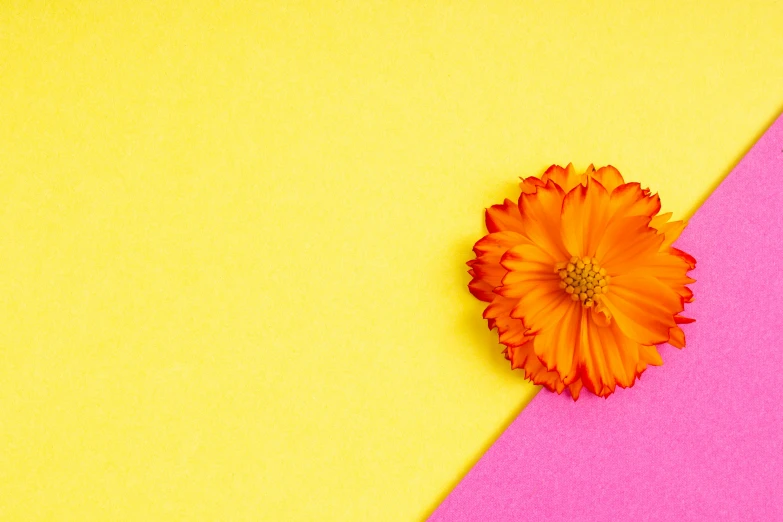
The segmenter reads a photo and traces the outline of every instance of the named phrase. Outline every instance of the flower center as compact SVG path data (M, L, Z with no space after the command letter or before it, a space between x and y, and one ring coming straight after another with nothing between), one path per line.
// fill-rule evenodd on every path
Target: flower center
M608 284L611 278L608 276L605 268L600 267L596 259L588 257L581 258L573 256L565 267L558 270L561 279L560 286L575 301L580 301L584 307L592 307L596 299L608 291Z

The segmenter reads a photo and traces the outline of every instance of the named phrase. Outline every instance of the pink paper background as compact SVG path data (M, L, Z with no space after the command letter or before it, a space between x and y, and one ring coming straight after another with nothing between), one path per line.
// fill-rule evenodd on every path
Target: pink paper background
M676 245L698 258L693 288L697 299L685 311L698 322L684 326L688 346L681 351L665 345L661 350L665 366L649 369L631 390L620 390L606 401L584 393L578 402L542 390L431 516L430 521L607 520L783 520L783 213L783 119L782 115L696 213Z

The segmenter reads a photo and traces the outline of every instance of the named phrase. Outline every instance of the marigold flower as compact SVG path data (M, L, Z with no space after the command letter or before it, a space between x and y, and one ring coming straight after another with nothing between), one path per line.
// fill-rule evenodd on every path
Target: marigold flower
M561 394L566 387L576 401L583 386L596 395L607 397L619 387L631 387L647 366L663 364L655 345L665 342L682 349L686 339L679 325L693 320L679 315L694 297L687 285L695 281L686 274L695 267L696 259L672 246L686 224L681 221L669 221L672 213L660 214L660 199L638 183L627 183L612 165L595 170L592 165L579 176L570 163L566 168L552 166L540 177L523 178L518 203L507 200L486 210L486 225L489 233L474 245L475 259L469 261L470 291L476 298L489 303L483 314L490 329L496 329L512 369L522 369L529 380Z

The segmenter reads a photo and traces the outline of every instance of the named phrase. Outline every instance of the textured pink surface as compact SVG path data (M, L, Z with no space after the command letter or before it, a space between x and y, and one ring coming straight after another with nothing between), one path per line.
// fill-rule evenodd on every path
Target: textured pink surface
M783 520L783 119L782 115L697 212L676 245L697 257L695 300L685 311L698 322L684 326L688 345L682 352L668 346L661 347L665 366L649 369L631 390L620 390L605 401L583 393L578 402L542 390L431 516L430 521L609 520Z

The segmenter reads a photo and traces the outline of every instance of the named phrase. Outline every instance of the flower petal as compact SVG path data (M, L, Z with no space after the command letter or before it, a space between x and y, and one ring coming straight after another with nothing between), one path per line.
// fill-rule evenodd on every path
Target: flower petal
M472 268L469 272L475 279L467 286L476 297L484 301L492 301L492 297L487 295L487 286L490 292L496 287L500 286L503 277L507 270L500 265L500 259L511 247L528 241L525 237L516 232L506 230L502 232L494 232L483 237L473 245L473 250L476 254L476 259L469 260L468 265ZM480 285L476 280L483 281L485 285Z
M696 260L690 255L674 247L670 247L669 252L680 257L687 262L691 270L696 267Z
M522 193L532 194L536 192L537 187L545 186L546 183L537 177L532 176L525 178L521 178L522 180L520 186Z
M519 346L532 340L532 336L526 335L526 329L521 320L508 317L503 318L499 318L496 322L498 329L499 342L507 346L508 347Z
M661 246L661 249L667 249L677 240L687 224L685 221L673 221L665 224L658 228L659 232L664 234L665 239Z
M568 296L559 285L561 280L554 267L548 254L536 245L530 244L522 244L511 249L502 258L501 265L509 271L503 278L502 284L495 292L502 296L517 299L517 305L511 313L512 317L522 319L524 323L533 333L559 319L566 312L562 305Z
M501 284L502 277L506 274L506 269L501 266L500 262L502 255L511 248L521 243L527 243L528 241L525 237L516 232L510 231L503 231L489 234L485 236L474 245L473 249L477 258L468 262L472 269L472 275L477 279L484 281L493 289Z
M685 336L683 331L678 325L670 329L670 336L668 342L670 345L680 349L685 347Z
M690 265L685 259L667 252L659 252L654 255L641 257L637 262L636 266L625 272L626 275L650 276L655 278L674 290L688 302L692 300L693 293L686 285L693 283L695 280L687 276L687 272L691 269Z
M577 377L576 351L579 346L584 315L584 309L581 304L569 299L564 299L558 310L560 317L554 320L556 314L552 314L552 320L548 327L541 330L534 338L534 350L537 356L548 369L557 371L565 384L571 384Z
M510 317L510 313L516 304L517 300L505 298L495 294L495 298L492 302L485 310L483 316L488 322L490 329L497 327L499 337L499 341L507 346L518 346L527 342L533 338L527 334L527 329L522 321L518 319Z
M576 379L575 381L568 385L569 392L570 392L574 401L575 401L579 398L580 392L583 386L582 379Z
M471 269L469 273L473 278L468 285L469 290L473 296L482 301L491 302L496 295L494 292L494 287L485 281L475 276L475 271Z
M525 235L534 243L540 246L550 257L554 261L560 261L569 258L568 253L562 241L560 230L562 205L565 194L561 188L550 180L544 187L538 187L534 194L521 194L519 201L519 207Z
M491 304L486 307L483 313L483 318L489 320L496 320L502 317L509 317L511 311L516 304L516 300L505 298L496 294L495 297L492 301Z
M602 295L601 302L609 311L623 333L640 344L650 345L668 342L670 328L675 326L674 316L683 310L683 300L676 292L653 277L624 275L612 279L608 292Z
M544 386L548 389L558 393L562 393L566 386L560 378L558 373L554 371L549 371L541 362L535 354L533 348L533 342L532 340L527 343L518 347L513 347L506 350L506 357L511 363L512 369L520 369L524 370L526 378L530 380L535 384Z
M519 272L523 275L531 272L536 274L545 279L550 279L559 280L554 262L548 253L535 244L525 241L522 243L514 246L504 253L500 261L501 266L506 270L510 272ZM534 278L538 281L539 277Z
M485 220L487 229L490 233L508 230L514 231L519 233L523 233L521 218L518 206L512 200L505 199L503 205L494 205L487 209L485 213Z
M597 181L590 179L587 186L579 185L568 193L564 199L562 209L562 236L564 244L570 254L581 257L586 256L594 256L599 242L606 228L609 218L609 192Z
M650 222L650 227L655 228L660 233L664 234L665 239L661 247L662 250L668 250L671 245L679 236L686 226L686 222L682 221L669 221L673 213L669 212L670 213L660 214L652 218Z
M639 356L640 356L636 371L637 375L641 375L648 365L659 366L663 364L663 362L655 346L639 345Z
M500 258L506 251L519 244L530 242L524 236L517 232L513 231L503 231L488 234L474 244L473 250L478 257L486 256L495 259L499 262Z
M583 334L581 361L584 368L582 377L586 387L592 392L600 396L606 396L614 392L616 386L627 387L632 386L637 375L636 370L639 357L639 344L624 335L615 322L610 323L604 327L603 315L591 311L591 320L587 321L587 327Z
M550 180L557 184L567 193L566 187L569 185L569 181L573 182L577 177L573 165L569 163L569 165L565 168L558 165L553 165L548 168L541 177L542 181L546 184Z
M633 216L619 219L612 219L601 237L597 247L595 256L603 267L614 277L636 267L642 259L653 256L658 252L663 236L657 234L655 230L647 226L650 218L642 216Z
M606 189L610 193L619 186L625 183L623 177L615 167L609 165L598 169L592 176L602 184Z
M652 218L649 225L652 228L654 228L660 232L662 227L666 224L673 214L669 211L668 213L658 214L653 217Z
M619 186L612 191L610 199L610 213L614 218L618 218L634 216L644 216L651 217L657 214L660 210L660 200L657 194L650 196L648 189L642 189L640 183L628 183Z

